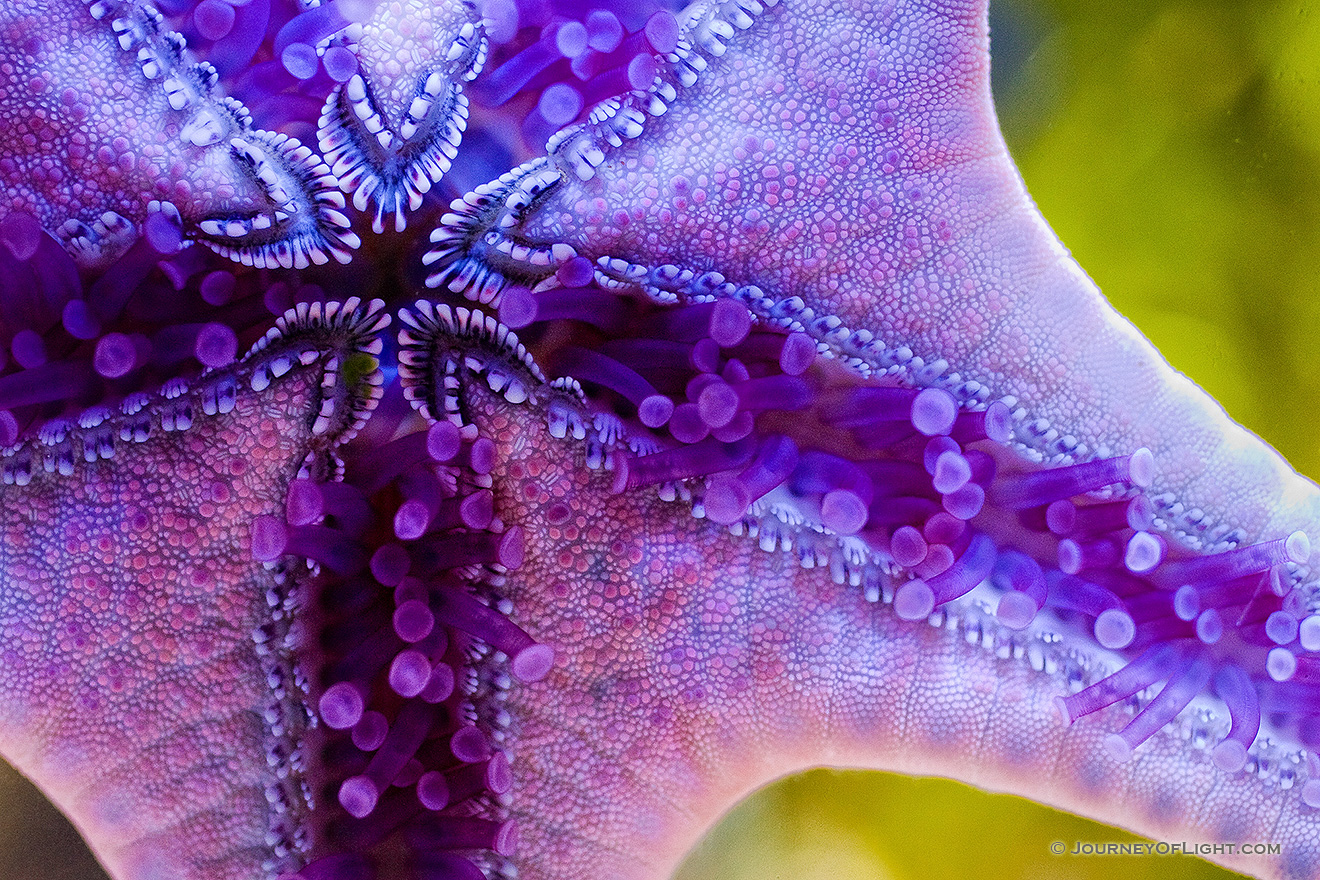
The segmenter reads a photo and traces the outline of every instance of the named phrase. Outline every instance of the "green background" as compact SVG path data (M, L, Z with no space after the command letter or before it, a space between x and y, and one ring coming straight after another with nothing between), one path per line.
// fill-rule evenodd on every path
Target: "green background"
M1303 472L1320 475L1320 439L1313 428L1320 387L1320 8L1314 2L1164 2L1149 0L1026 3L995 0L995 89L1006 134L1032 194L1060 237L1118 308L1149 336L1171 361L1218 398L1232 416L1259 432ZM825 880L977 875L983 878L1184 877L1231 876L1193 858L1074 859L1049 855L1051 841L1130 839L1118 832L1014 798L984 795L954 782L818 770L772 786L738 807L681 870L681 880ZM101 876L69 827L4 768L0 771L0 876L17 880L83 880Z

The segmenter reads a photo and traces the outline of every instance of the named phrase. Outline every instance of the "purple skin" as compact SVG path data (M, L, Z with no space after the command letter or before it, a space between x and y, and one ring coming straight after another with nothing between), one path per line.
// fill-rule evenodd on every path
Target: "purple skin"
M448 165L408 166L463 115L457 89L482 67L484 28L508 30L508 8L475 24L459 4L381 5L373 16L344 0L323 15L272 13L244 60L239 14L199 4L192 24L236 90L246 62L284 65L266 96L306 129L294 95L352 99L354 64L382 122L376 187L323 124L325 159L260 131L210 85L172 106L170 76L210 78L167 54L164 34L112 36L106 22L151 22L139 6L49 3L34 11L66 18L80 49L64 55L43 40L30 9L3 19L5 57L37 72L4 119L54 118L50 136L0 140L5 338L14 362L0 378L6 475L0 750L68 812L112 875L123 880L410 877L664 878L719 814L771 778L821 763L939 774L1034 798L1165 839L1279 842L1276 857L1217 857L1261 876L1320 877L1315 715L1320 635L1307 559L1320 493L1177 373L1108 306L1034 211L999 136L990 102L984 4L844 10L796 1L692 10L677 38L652 14L616 43L609 22L553 23L561 55L597 39L597 67L632 70L644 39L678 46L675 57L652 59L658 79L552 139L549 155L477 190L440 219L424 262L448 304L430 305L385 237L367 240L359 276L274 268L349 259L357 242L336 187L360 197L355 227L400 230ZM524 105L565 74L541 32L492 34L494 75L526 75ZM265 311L355 290L374 283L399 306L398 378L381 390L383 305L301 306L264 335ZM435 75L450 104L440 119L406 98ZM60 88L92 67L93 94L120 94L129 111ZM203 365L216 370L139 399L130 392ZM525 343L461 298L516 319ZM91 174L87 151L109 156L124 173ZM120 145L111 122L126 116L142 129ZM77 415L96 402L120 414Z
M293 585L254 560L248 537L254 512L282 513L289 479L353 431L372 405L379 374L326 369L378 353L383 316L349 323L327 315L328 331L282 322L266 346L229 370L212 374L181 394L151 399L145 408L70 429L60 442L25 441L6 457L5 592L0 602L6 631L0 725L6 756L64 808L114 877L252 877L253 852L269 849L267 748L285 749L306 733L307 715L268 675L279 665L267 651L255 662L253 633L266 628L275 642L290 630L257 595L286 598ZM160 785L191 793L185 798L160 797ZM200 873L196 853L206 851L215 862ZM244 749L254 752L261 762L235 762ZM46 461L62 473L45 472Z
M160 251L171 249L148 220L159 213L191 237L224 254L286 266L347 262L358 240L341 211L344 205L326 166L295 140L255 128L241 108L220 99L214 68L178 56L177 45L161 33L151 33L150 17L116 3L104 3L100 21L85 7L53 2L8 6L0 20L7 46L24 50L10 53L15 67L12 81L24 83L21 97L2 104L4 213L24 212L64 238L74 259L84 267L102 267L117 259L142 231ZM111 20L122 24L117 44L104 45ZM144 80L158 88L120 89L113 84Z

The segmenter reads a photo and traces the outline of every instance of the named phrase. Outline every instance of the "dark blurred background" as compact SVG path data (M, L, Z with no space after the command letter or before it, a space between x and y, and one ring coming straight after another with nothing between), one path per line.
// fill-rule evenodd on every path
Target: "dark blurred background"
M1034 198L1061 238L1109 297L1169 358L1308 475L1320 474L1320 440L1313 426L1320 399L1320 80L1320 6L1306 0L1239 2L1174 2L1159 0L995 0L992 16L995 91L1004 131ZM858 772L814 771L774 785L739 806L684 865L680 880L859 880L976 875L982 878L1233 877L1192 858L1070 860L1049 855L1052 840L1130 840L1130 836L1017 798L985 795L954 782ZM17 774L0 766L0 877L4 880L105 880L72 829Z

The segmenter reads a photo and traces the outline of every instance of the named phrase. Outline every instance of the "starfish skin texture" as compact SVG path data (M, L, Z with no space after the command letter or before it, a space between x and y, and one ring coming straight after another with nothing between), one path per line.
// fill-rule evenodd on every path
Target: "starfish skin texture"
M702 15L729 20L728 10L697 9L689 35L718 58L693 69L695 83L658 88L551 140L549 160L531 163L490 185L484 202L461 203L432 237L439 271L428 280L497 307L508 284L554 290L556 263L585 256L601 281L642 289L658 300L703 293L693 275L715 270L733 286L755 284L754 291L737 293L758 316L811 332L844 355L869 356L845 331L861 329L880 339L897 339L943 371L1012 393L1015 403L1068 436L1051 453L1081 454L1145 446L1153 451L1161 469L1151 489L1230 523L1240 539L1278 538L1315 525L1316 488L1224 414L1221 408L1170 367L1106 302L1054 238L1028 199L995 126L990 106L984 9L977 4L893 4L806 10L785 2L724 31L703 27ZM1146 827L1126 808L1105 809L1077 782L1058 784L1054 802L1153 834L1167 817L1152 806ZM1308 876L1315 870L1307 842L1271 869L1284 876ZM1284 834L1295 842L1315 839L1308 808L1295 805L1297 826ZM991 783L1013 791L1040 790L1038 767L1025 784ZM583 738L597 743L611 738L604 719ZM835 763L829 746L799 766ZM1175 771L1149 768L1154 785L1177 778ZM552 858L546 876L574 873ZM517 255L552 254L549 267ZM1223 839L1227 829L1208 827L1207 839ZM943 768L960 779L987 777ZM812 310L834 323L812 323Z
M372 804L344 820L372 765L335 741L327 705L333 672L352 663L321 661L345 622L305 611L357 584L334 580L332 559L259 551L258 527L292 516L293 481L352 490L388 465L399 444L458 434L462 495L415 479L375 490L375 513L490 500L445 546L462 558L465 538L503 537L484 567L473 628L555 663L540 674L519 674L514 651L449 637L453 692L421 708L444 719L415 767L385 777L380 814L422 794L419 773L454 776L496 758L448 745L452 723L508 759L509 779L429 810L481 838L442 844L432 877L661 878L728 807L769 780L822 763L945 775L1015 792L1164 838L1274 841L1279 858L1225 858L1260 876L1317 877L1317 813L1297 793L1309 772L1221 772L1208 755L1222 730L1190 711L1142 741L1126 763L1107 750L1135 709L1125 701L1065 726L1054 702L1132 656L1097 656L1085 626L1005 630L974 596L902 621L889 605L907 573L884 563L886 548L839 543L809 502L783 527L759 507L731 529L711 522L701 478L629 487L659 445L616 400L563 378L553 385L491 318L482 337L449 326L400 336L402 389L431 420L376 412L350 452L346 469L326 453L351 436L373 397L374 319L351 343L316 326L329 307L303 305L241 363L75 427L27 425L6 462L0 751L39 782L80 827L116 879L318 880L368 876L353 841L374 840ZM1151 449L1173 555L1315 534L1316 490L1173 371L1106 305L1033 209L1001 140L990 104L984 3L696 6L679 64L696 77L603 106L441 223L433 280L497 310L508 285L552 292L560 267L585 257L594 267L592 295L619 289L643 322L661 322L700 273L719 271L753 314L759 342L814 336L821 355L799 374L828 393L894 377L963 390L972 382L1023 412L999 467L1008 472ZM21 135L0 143L8 206L52 232L76 218L84 230L66 240L89 272L115 260L139 227L171 249L201 241L237 264L297 267L347 257L355 241L334 187L373 193L322 130L326 171L282 140L288 195L320 233L298 225L236 245L271 208L261 163L213 131L255 132L199 69L183 116L80 4L20 4L3 20L5 57L36 68L1 104ZM481 64L476 23L456 4L381 4L356 43L364 90L383 99L392 133L442 57L454 106ZM306 275L337 295L365 282L417 317L424 294L398 264L382 216L403 232L405 200L378 202L359 275ZM123 115L143 124L126 143L180 149L172 164L123 162L131 152L111 138L104 161L139 177L62 166ZM342 599L369 627L417 585L374 574L365 612ZM590 337L564 326L529 330L527 346L547 364ZM124 97L131 110L91 106L52 87L100 64L92 88ZM53 52L35 14L56 11L78 40L77 53ZM395 841L360 845L379 859L378 879L412 876ZM24 118L60 120L61 102L92 122L49 141ZM904 344L930 367L882 363L861 338ZM231 281L268 293L303 277L234 270ZM232 411L199 416L211 383L235 379ZM408 533L343 538L397 550ZM276 662L252 634L278 622ZM201 175L204 199L160 185ZM129 21L152 21L138 4L106 4ZM119 442L106 461L100 439L111 425Z
M1269 839L1281 843L1285 856L1263 876L1312 876L1320 859L1320 816L1246 773L1227 777L1205 761L1179 731L1166 727L1127 765L1110 761L1099 745L1122 711L1068 727L1060 725L1050 694L1069 690L1067 653L1039 645L1025 650L988 616L949 614L914 627L786 552L767 552L747 537L689 515L684 503L641 492L616 494L610 473L589 467L585 443L551 437L546 412L564 398L542 385L535 402L516 406L492 394L480 374L463 384L463 411L487 436L500 437L496 508L530 535L526 564L508 579L507 596L563 660L545 680L518 691L509 704L514 761L523 768L511 796L521 826L520 876L537 879L606 876L627 880L668 877L704 832L735 802L779 777L816 766L855 767L951 777L989 789L1015 793L1133 828L1157 839L1196 841ZM1247 873L1261 873L1260 856L1215 859Z
M456 153L467 118L467 99L461 85L479 72L485 52L480 20L472 8L462 3L396 2L380 4L362 27L356 50L361 73L333 91L321 116L318 140L346 192L354 192L354 207L363 212L371 201L376 202L375 233L384 231L383 215L393 211L395 231L404 231L407 211L416 210L433 183L438 183Z
M7 5L0 20L8 66L1 113L4 161L0 165L5 213L26 212L50 231L62 230L78 262L94 266L120 255L153 213L163 213L192 237L251 262L254 243L295 242L286 265L326 262L331 254L342 263L358 242L340 211L344 206L323 163L307 161L312 154L293 139L253 128L245 108L217 93L215 68L192 60L181 44L160 28L159 17L120 2L97 3L32 1Z
M266 605L289 590L285 574L252 559L249 536L253 511L282 512L289 482L348 434L370 400L371 371L341 381L361 345L369 347L372 319L359 328L321 325L319 307L312 321L290 319L245 361L136 407L25 445L8 454L3 491L0 622L4 637L0 732L7 758L35 780L78 825L112 876L127 878L259 877L270 850L269 790L275 784L263 755L282 741L296 742L309 723L296 694L275 688L252 633L270 626L272 640L288 632L291 622ZM281 791L295 814L301 791ZM282 359L281 378L271 380L271 364Z
M1165 361L1108 303L1064 249L1031 202L998 130L991 100L985 5L969 2L850 4L799 12L792 3L777 6L728 40L728 49L660 116L644 120L642 137L611 147L596 126L562 137L548 163L561 180L529 210L500 213L500 236L531 248L567 245L590 260L623 259L633 274L669 264L696 272L717 270L736 285L756 284L768 299L763 309L797 296L808 309L884 340L902 339L916 354L1005 394L1091 451L1150 448L1160 463L1156 491L1222 516L1252 539L1315 528L1320 520L1320 493ZM490 242L477 241L467 256L521 283L536 284L550 273L503 257ZM593 146L605 153L586 181L576 171Z

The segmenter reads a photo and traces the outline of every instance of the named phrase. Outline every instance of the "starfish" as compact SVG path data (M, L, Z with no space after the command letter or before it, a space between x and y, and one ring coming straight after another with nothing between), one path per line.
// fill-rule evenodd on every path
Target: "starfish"
M1078 673L1076 657L1058 643L1022 641L986 612L950 609L915 627L820 568L803 567L797 552L775 552L716 523L688 516L682 501L642 492L620 492L608 459L627 456L627 444L593 449L591 439L564 438L563 426L592 424L579 395L546 385L516 346L500 345L444 309L429 326L424 375L436 383L430 405L448 405L500 443L493 472L497 509L529 535L525 564L507 578L504 595L562 660L544 680L511 693L509 747L516 768L510 809L521 825L520 877L667 878L704 832L732 805L776 778L816 766L860 767L953 777L988 789L1018 793L1168 840L1276 840L1286 855L1271 867L1256 855L1213 858L1261 876L1311 876L1315 866L1315 814L1298 799L1282 800L1269 782L1248 774L1224 775L1180 729L1167 726L1142 746L1139 761L1114 762L1103 747L1116 721L1063 726L1054 702ZM444 378L442 363L467 365L458 389ZM520 388L511 396L491 392L511 382Z
M747 1L694 7L662 56L593 48L649 59L651 76L551 139L548 157L525 164L456 201L433 236L431 283L480 301L483 310L422 301L403 312L399 374L369 422L377 310L302 305L246 359L151 397L32 430L8 458L18 554L5 560L15 647L3 750L67 808L116 877L266 878L664 876L711 821L747 792L780 774L823 763L948 774L1187 840L1278 841L1277 858L1222 857L1265 876L1316 875L1315 773L1301 753L1256 738L1262 704L1269 735L1311 746L1312 587L1305 563L1317 493L1164 363L1102 300L1033 210L997 133L989 97L984 4L891 4L843 9ZM268 295L288 276L197 268L187 240L256 265L302 265L353 240L322 172L284 187L332 235L298 251L283 230L248 253L223 244L209 207L146 201L158 171L93 210L130 203L174 288L216 304L247 284ZM401 227L428 184L404 160L372 154L343 126L322 129L340 184ZM362 29L360 78L332 91L327 109L388 94L388 129L404 137L410 102L438 68L390 64L378 21L412 20L400 4ZM135 534L86 572L77 556L105 519L193 524L193 497L143 476L174 468L211 499L197 545ZM414 120L427 138L454 131L461 84L480 68L479 28L456 3L427 8L458 33L435 46L449 116ZM11 208L4 244L21 274L51 245L27 220L52 227L74 206L57 182ZM192 133L250 131L240 110L199 88ZM155 584L215 585L192 607L171 593L141 608L139 559ZM110 4L159 51L171 44L141 5ZM195 142L212 168L265 182L256 159L245 165ZM98 63L123 65L90 23L75 20ZM126 369L96 361L108 386L142 360L129 339ZM216 465L239 456L261 466L221 480ZM132 757L101 777L89 768L117 748ZM262 217L257 189L226 217ZM164 117L161 93L129 91ZM4 388L25 420L35 402ZM289 145L290 167L317 166ZM121 596L128 625L106 612ZM6 27L31 29L26 7Z
M424 196L449 168L466 125L468 104L461 85L477 75L485 58L485 40L482 25L473 8L461 3L418 2L407 4L383 4L364 25L357 49L357 60L362 69L332 91L320 120L319 143L345 191L354 193L354 206L361 211L373 200L377 208L372 230L382 232L385 213L394 213L396 232L406 228L406 211L418 208Z
M1169 370L1157 353L1107 304L1035 212L998 132L990 102L981 10L976 5L934 4L925 11L894 3L860 14L785 24L786 14L768 17L777 30L744 55L739 39L693 26L691 40L708 51L729 39L733 59L720 58L708 76L681 69L674 75L695 80L674 106L664 106L672 86L606 106L593 121L558 135L547 158L498 186L489 218L472 210L436 231L429 259L447 262L427 283L479 288L480 301L491 302L508 278L533 287L557 269L533 261L551 246L589 260L613 284L641 284L658 299L699 293L691 276L717 269L734 286L756 285L757 309L817 329L840 349L861 349L875 339L899 339L918 354L989 385L1093 450L1150 448L1160 462L1159 489L1206 510L1234 510L1235 525L1251 536L1314 526L1320 498L1312 491L1285 512L1275 505L1293 471L1263 445L1255 444L1191 383ZM853 62L832 42L851 25L868 38ZM798 61L806 45L822 52L817 61ZM830 96L824 107L810 103L821 91ZM806 123L822 133L793 135ZM1215 454L1227 446L1241 448L1234 456ZM461 259L446 259L468 241ZM634 149L621 144L643 133ZM707 66L697 51L693 69ZM535 194L554 178L549 194Z

